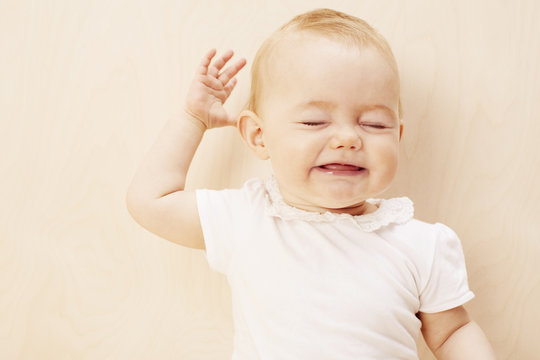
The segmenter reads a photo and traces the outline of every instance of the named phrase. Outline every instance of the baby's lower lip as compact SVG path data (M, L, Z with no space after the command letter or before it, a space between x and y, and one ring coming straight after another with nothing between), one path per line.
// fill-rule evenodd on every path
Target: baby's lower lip
M331 164L324 165L315 167L316 170L327 174L333 175L352 176L356 176L365 173L366 169L364 168L354 166L350 165Z

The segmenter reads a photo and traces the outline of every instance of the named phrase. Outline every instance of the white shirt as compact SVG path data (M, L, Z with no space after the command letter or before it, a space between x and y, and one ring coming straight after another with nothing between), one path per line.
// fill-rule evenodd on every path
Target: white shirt
M297 209L286 204L279 193L275 179L271 178L265 182L255 178L247 181L241 189L217 190L197 190L197 203L206 246L205 252L210 267L226 276L231 288L235 334L232 360L260 360L417 359L416 341L419 335L421 323L415 315L418 311L430 313L446 310L461 305L474 297L468 286L464 257L459 239L451 229L440 223L430 224L414 219L412 202L406 197L381 200L369 199L379 207L374 213L356 216L330 213L321 214Z

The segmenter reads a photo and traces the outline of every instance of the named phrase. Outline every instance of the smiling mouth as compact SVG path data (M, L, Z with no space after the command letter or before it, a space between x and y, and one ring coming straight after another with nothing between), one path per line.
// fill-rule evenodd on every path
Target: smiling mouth
M356 165L331 163L332 164L327 164L319 166L317 167L325 170L336 171L360 171L365 169L366 168L355 166Z
M366 173L367 169L355 165L347 164L332 163L314 167L318 171L329 175L350 176L357 176L362 175Z

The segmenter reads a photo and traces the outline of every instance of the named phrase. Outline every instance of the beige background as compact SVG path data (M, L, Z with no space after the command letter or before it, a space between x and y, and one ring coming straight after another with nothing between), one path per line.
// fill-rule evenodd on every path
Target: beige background
M249 61L227 106L237 113L247 98L251 60L262 40L292 16L316 7L331 7L362 17L382 32L392 45L401 70L406 123L399 172L393 187L385 196L408 195L415 203L417 217L428 222L440 221L452 227L462 239L472 289L478 296L465 306L483 328L501 359L539 359L540 247L539 137L540 133L540 3L534 0L378 1L217 1L61 1L0 1L0 182L0 359L229 359L232 351L232 327L230 291L225 278L209 269L203 251L183 248L147 232L129 217L124 200L127 187L140 161L168 117L181 109L188 83L202 55L212 46L221 51L231 48ZM189 187L234 188L251 176L268 174L269 168L246 151L233 128L212 130L206 134L189 175ZM421 359L432 359L420 342Z

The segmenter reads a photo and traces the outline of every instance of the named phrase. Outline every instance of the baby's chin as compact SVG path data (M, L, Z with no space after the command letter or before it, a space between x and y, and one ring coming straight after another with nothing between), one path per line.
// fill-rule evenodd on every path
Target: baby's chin
M367 199L377 198L390 188L391 182L389 181L384 183L372 184L359 187L345 183L330 184L322 187L318 186L315 190L317 199L313 198L315 203L330 209L334 212L347 212L351 209L361 207Z
M285 202L290 205L303 210L322 213L328 212L337 213L347 213L353 215L359 215L371 212L378 209L365 200L375 198L386 189L378 188L376 189L367 187L363 189L356 187L346 183L340 184L318 184L314 186L311 183L304 187L292 186L294 187L280 186L280 192Z
M330 212L337 213L347 213L353 215L360 215L372 212L378 209L376 206L366 201L368 199L377 198L389 188L389 184L388 186L375 189L366 189L360 192L349 189L351 191L332 191L332 189L327 188L323 193L319 193L317 197L311 197L313 205Z
M374 192L358 191L354 191L354 189L332 189L332 186L325 189L317 189L322 191L317 191L317 194L312 194L313 203L325 208L333 212L348 212L352 209L362 207L366 200L374 197L378 194ZM336 190L338 191L331 191Z

